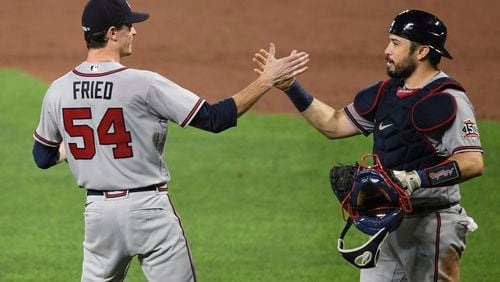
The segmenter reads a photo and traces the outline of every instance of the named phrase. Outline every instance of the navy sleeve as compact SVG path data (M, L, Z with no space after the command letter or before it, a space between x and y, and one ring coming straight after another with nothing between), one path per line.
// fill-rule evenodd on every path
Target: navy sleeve
M218 102L218 103L211 105L205 102L191 122L190 125L203 130L209 131L214 133L218 133L223 131L231 127L236 126L237 122L237 109L234 100L231 98L226 99Z
M42 169L46 169L57 164L57 162L59 158L59 148L57 147L53 147L47 146L36 141L34 143L32 154L33 153L34 160L37 166Z

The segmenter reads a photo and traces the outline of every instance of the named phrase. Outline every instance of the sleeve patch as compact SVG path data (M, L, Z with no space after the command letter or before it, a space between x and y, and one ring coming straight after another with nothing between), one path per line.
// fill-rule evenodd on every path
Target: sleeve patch
M461 131L462 137L465 139L476 140L480 138L479 132L477 127L476 123L471 120L472 119L468 119L464 121L463 124Z

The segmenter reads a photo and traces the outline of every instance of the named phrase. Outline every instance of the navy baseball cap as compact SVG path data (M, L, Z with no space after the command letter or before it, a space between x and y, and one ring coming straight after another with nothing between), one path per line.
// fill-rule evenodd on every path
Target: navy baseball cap
M120 24L131 24L144 21L150 17L148 13L133 12L127 0L89 0L84 9L82 17L82 27L84 32L93 33L105 31L112 26L116 26Z

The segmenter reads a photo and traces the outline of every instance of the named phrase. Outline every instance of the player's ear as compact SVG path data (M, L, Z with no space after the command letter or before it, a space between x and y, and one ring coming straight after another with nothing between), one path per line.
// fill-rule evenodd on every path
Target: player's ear
M417 48L417 58L420 62L421 61L424 59L428 56L430 51L430 47L426 45L422 45L418 47Z
M108 28L107 33L107 38L110 40L116 41L117 37L116 32L117 34L117 28L114 26L112 26Z

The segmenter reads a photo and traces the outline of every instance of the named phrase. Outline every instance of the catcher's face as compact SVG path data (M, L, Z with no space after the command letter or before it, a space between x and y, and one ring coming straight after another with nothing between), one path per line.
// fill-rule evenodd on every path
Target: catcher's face
M410 49L411 42L404 38L390 34L389 37L389 43L387 47L384 52L386 57L386 70L387 74L391 77L397 77L405 79L411 76L415 70L417 66L417 60L415 57L415 52Z

